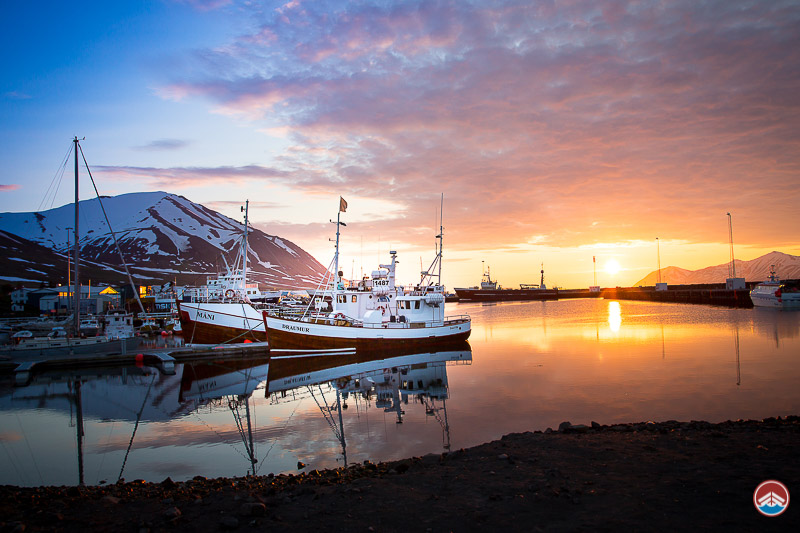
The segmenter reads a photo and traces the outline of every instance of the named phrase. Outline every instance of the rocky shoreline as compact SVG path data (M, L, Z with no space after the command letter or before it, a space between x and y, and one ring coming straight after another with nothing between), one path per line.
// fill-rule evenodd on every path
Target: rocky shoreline
M186 482L137 480L104 486L68 487L0 487L0 532L52 531L191 531L195 533L285 527L297 532L324 529L336 531L618 531L623 529L673 531L677 528L776 531L800 530L800 503L794 503L779 517L763 517L753 506L753 492L760 482L775 478L800 495L800 416L716 423L666 421L610 425L575 425L565 422L556 430L505 435L502 439L467 449L377 464L369 462L337 469L240 478L194 479Z

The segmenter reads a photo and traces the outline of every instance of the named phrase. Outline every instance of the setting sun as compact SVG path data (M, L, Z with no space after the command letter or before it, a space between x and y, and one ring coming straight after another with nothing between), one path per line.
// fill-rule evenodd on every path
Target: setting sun
M610 275L615 275L620 272L621 268L618 262L612 259L606 262L605 267L605 271Z

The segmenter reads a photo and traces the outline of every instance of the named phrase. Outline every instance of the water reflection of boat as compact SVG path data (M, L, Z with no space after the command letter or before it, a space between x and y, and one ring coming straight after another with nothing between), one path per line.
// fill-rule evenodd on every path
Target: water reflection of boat
M462 342L448 346L445 350L422 353L396 352L358 352L350 356L318 358L272 358L267 393L272 404L302 399L309 396L313 398L341 445L344 464L347 464L347 447L342 410L347 408L348 399L375 401L375 406L395 415L398 424L403 422L404 408L411 399L423 405L427 416L433 416L441 425L444 450L450 450L450 430L445 403L449 395L446 366L454 364L472 364L472 351L468 343ZM327 397L335 394L335 402Z
M767 307L783 309L800 309L800 285L795 281L781 281L776 274L774 265L771 265L770 272L768 279L763 282L756 285L750 294L753 305L759 307Z
M187 444L165 442L153 434L155 427L166 428L165 423L175 423L174 428L181 428L191 417L200 419L209 430L209 443L230 445L245 457L250 475L268 463L269 453L257 455L257 444L281 428L254 424L257 400L262 390L270 405L259 404L263 408L303 397L313 398L333 428L346 454L343 411L349 402L366 399L403 422L406 405L412 400L424 407L426 414L441 421L443 435L450 436L444 403L448 396L446 365L471 362L471 351L468 343L460 343L444 351L425 353L389 353L344 351L306 354L272 351L283 355L270 357L269 351L258 357L184 363L177 366L177 375L166 374L153 367L97 367L74 369L53 368L34 374L24 386L0 385L0 411L27 411L25 426L38 427L43 418L59 412L68 416L73 438L54 430L52 443L44 455L30 456L31 464L18 463L15 468L16 474L27 478L13 481L0 477L0 482L38 485L110 482L130 476L148 478L147 466L142 464L142 437L148 442L147 448ZM43 478L44 465L63 463L72 451L77 436L78 474L76 482L72 471L55 468ZM104 469L91 470L96 479L84 479L84 446L87 450L87 465L106 464ZM228 429L234 425L214 415L227 410L235 423L235 431ZM170 471L166 473L176 479L186 472ZM122 429L122 438L111 438L111 434ZM21 427L23 440L33 437ZM216 475L237 475L223 470ZM206 472L198 467L190 475ZM106 431L99 424L111 424ZM142 424L149 426L142 436ZM104 443L96 441L102 432Z

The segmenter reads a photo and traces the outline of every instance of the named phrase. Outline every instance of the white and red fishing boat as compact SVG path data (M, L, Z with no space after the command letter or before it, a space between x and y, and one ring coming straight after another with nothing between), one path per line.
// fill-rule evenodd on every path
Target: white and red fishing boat
M245 222L242 242L232 268L226 264L226 273L208 280L205 287L191 293L184 293L182 302L179 298L177 303L182 333L187 343L194 344L213 344L255 342L266 342L266 335L261 311L255 309L253 301L259 292L256 284L247 284L247 256L248 214L249 200L243 209L245 213Z
M445 289L441 282L442 254L442 230L440 221L436 256L430 267L421 273L420 283L407 289L395 283L396 251L390 251L391 261L361 281L344 286L343 274L338 268L340 226L344 225L339 218L347 204L341 199L337 222L336 247L333 270L326 279L331 300L328 306L308 306L305 310L290 311L284 310L264 311L263 316L269 342L271 348L346 348L369 349L424 347L442 345L467 340L471 331L471 318L467 315L445 316Z

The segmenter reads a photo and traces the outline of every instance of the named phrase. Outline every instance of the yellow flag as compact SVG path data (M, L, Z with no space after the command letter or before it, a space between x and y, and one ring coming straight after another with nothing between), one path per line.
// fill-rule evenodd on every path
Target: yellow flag
M347 203L340 195L340 212L346 212L347 207Z

